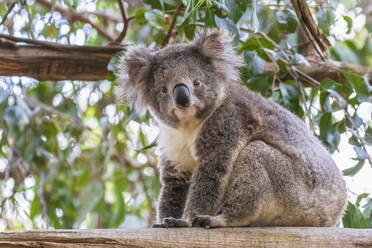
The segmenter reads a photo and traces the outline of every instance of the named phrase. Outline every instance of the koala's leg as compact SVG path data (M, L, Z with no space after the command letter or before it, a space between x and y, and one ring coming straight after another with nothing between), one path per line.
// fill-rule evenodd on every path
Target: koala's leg
M241 149L245 147L247 141L248 131L242 122L238 121L239 113L234 111L235 109L220 107L215 112L207 121L200 132L196 146L197 165L193 174L182 219L188 223L197 225L198 219L204 219L208 216L214 215L216 210L220 203L226 190L227 185L229 181L235 161L239 155Z
M181 226L185 226L178 223L174 224L174 219L178 219L182 216L188 190L189 186L190 173L181 172L177 171L171 163L168 161L162 164L161 171L161 179L162 187L160 192L159 201L157 209L157 224L154 224L153 227L164 227Z
M193 226L208 227L243 226L248 226L257 221L262 213L262 209L266 208L271 208L274 202L270 180L265 168L263 158L265 156L269 156L262 148L267 145L260 141L253 141L246 146L240 153L234 165L233 171L224 196L223 199L214 216L199 216L194 219Z
M241 226L255 226L284 225L288 214L286 207L291 208L298 197L290 191L295 187L295 180L286 175L280 175L280 170L287 171L289 166L293 163L290 158L271 146L261 141L253 141L248 144L240 153L238 158L235 163L225 194L214 216L197 216L193 222L193 226L210 227ZM289 205L284 208L282 202L279 198L286 198ZM302 209L291 209L294 215ZM277 171L268 171L271 167L275 167Z

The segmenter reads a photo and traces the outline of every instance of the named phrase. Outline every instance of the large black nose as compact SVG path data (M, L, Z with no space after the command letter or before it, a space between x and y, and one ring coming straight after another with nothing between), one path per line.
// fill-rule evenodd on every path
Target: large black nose
M176 104L176 105L181 107L186 108L190 106L190 92L186 85L182 84L179 84L174 87L173 94Z

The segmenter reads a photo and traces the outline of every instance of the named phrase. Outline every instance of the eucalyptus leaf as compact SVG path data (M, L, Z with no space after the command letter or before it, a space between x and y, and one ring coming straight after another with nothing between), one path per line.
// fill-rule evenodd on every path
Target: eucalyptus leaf
M317 18L319 27L320 27L325 34L325 35L329 36L330 34L330 27L335 21L335 19L334 10L330 9L320 9L317 14Z
M350 202L348 202L347 208L344 215L342 219L344 227L355 228L367 228L367 224L365 219L363 215L359 209L353 204Z
M365 161L359 161L355 166L348 168L344 170L343 171L344 176L353 176L357 174L362 168L364 164Z
M247 9L247 4L251 1L243 0L225 0L226 6L228 10L228 14L231 19L234 23L237 23L243 15L246 9Z
M343 16L343 18L347 23L347 30L346 34L350 34L351 32L351 30L353 26L353 20L348 16Z
M78 201L79 206L76 216L77 214L76 222L75 226L79 226L89 212L93 210L93 208L97 205L104 195L104 186L102 182L100 181L93 181L82 190L79 196L79 200Z
M363 193L359 195L357 196L359 197L357 197L355 205L359 208L360 207L360 203L361 201L369 196L369 193Z
M372 145L372 127L370 126L368 126L365 132L365 134L364 138L367 143L367 144Z
M258 0L252 0L252 9L251 24L251 28L254 32L258 32L259 30L259 21L257 15L257 3L256 1Z
M233 44L237 45L239 42L239 33L237 28L233 21L227 18L219 18L216 14L215 18L215 22L218 27L224 30L227 30L229 33L233 38Z
M258 56L256 51L245 51L244 54L244 60L246 64L245 68L247 73L249 73L246 75L250 78L259 74L263 74L264 72L264 61Z
M364 148L358 146L354 146L353 148L357 155L357 159L363 161L368 158L369 155L368 154L364 149Z
M149 24L156 28L163 29L165 25L164 13L161 11L157 9L153 9L153 10L148 11L144 13L144 17L148 20Z
M300 91L299 86L297 82L293 80L289 80L284 83L280 83L279 85L279 89L282 97L282 105L301 118L304 114L304 112L301 106L299 101L300 97Z
M290 9L287 9L283 11L277 11L276 14L276 20L278 24L278 26L281 32L287 34L295 32L297 28L297 26L299 22L295 12L294 11Z
M211 8L212 12L214 12L215 16L219 17L220 18L226 18L228 15L229 10L222 2L214 1L213 2L213 6Z
M146 21L145 13L148 11L145 9L140 9L136 11L135 15L135 19L136 23L140 24L144 24Z
M340 141L340 134L338 130L337 126L333 125L332 117L332 113L325 113L321 115L321 116L319 124L320 130L320 137L324 144L326 144L329 148L331 152L334 152L337 148Z

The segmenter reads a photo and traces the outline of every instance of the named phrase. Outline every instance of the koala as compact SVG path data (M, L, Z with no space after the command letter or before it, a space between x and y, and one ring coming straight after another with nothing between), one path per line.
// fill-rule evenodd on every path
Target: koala
M302 121L293 114L274 102L255 93L239 83L239 68L242 64L241 58L236 54L231 43L231 37L221 30L205 32L188 44L173 44L154 52L144 47L131 47L121 59L119 77L119 82L124 100L141 115L148 109L159 126L160 131L158 145L161 155L159 159L160 180L162 185L157 208L157 223L152 227L204 227L267 226L335 226L342 215L346 204L346 187L342 175L328 152L318 139L310 132Z

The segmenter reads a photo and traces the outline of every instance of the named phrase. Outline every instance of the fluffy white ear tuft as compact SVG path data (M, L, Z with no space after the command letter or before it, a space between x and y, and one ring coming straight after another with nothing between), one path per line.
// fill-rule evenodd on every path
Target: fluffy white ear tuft
M212 59L216 70L216 72L229 79L235 80L239 80L239 73L237 67L243 66L243 61L241 57L237 55L237 54L233 48L232 43L233 38L225 31L221 30L214 30L202 34L194 40L194 43L198 48L202 54Z
M151 51L147 48L143 47L130 47L125 54L120 60L119 72L118 77L118 85L116 89L116 95L127 104L135 109L136 112L140 115L144 115L146 111L147 102L145 97L146 87L146 81L150 71L151 67L151 63L152 55Z

